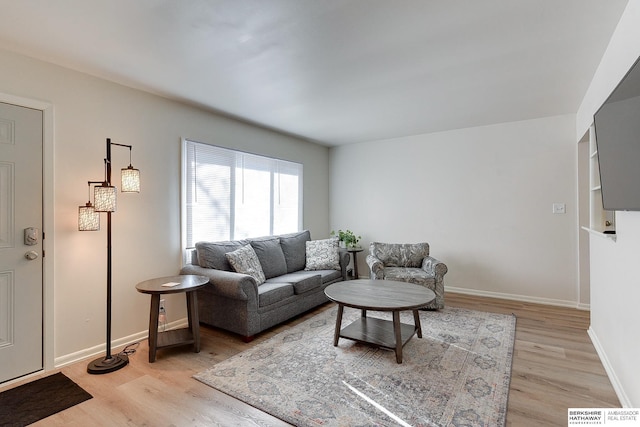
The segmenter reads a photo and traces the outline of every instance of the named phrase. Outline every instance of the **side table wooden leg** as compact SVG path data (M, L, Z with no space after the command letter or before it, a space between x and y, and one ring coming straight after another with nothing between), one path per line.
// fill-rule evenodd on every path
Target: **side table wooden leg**
M401 327L399 315L399 311L393 311L393 324L395 339L395 346L396 360L398 364L402 363L403 355L403 345L401 331Z
M415 327L417 334L418 338L422 338L421 321L420 322L419 311L417 310L413 310L414 320Z
M353 252L355 253L352 253L353 258L354 272L354 279L359 279L358 267L357 262L357 253Z
M148 347L149 345L149 362L152 363L155 361L156 356L158 333L158 320L160 301L160 294L155 293L151 295L151 302L149 322Z
M340 333L344 305L340 304L339 303L338 308L335 331L334 336L334 346L337 346L338 344Z
M198 311L197 296L197 291L191 291L186 294L187 304L188 318L189 328L192 334L194 342L194 352L199 353L200 351L199 319Z

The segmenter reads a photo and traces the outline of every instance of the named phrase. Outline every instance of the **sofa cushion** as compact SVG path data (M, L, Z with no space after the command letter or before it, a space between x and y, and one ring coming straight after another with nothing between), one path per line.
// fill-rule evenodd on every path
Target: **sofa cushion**
M198 259L198 263L201 267L227 271L234 271L232 266L229 263L225 255L226 253L231 252L244 246L248 243L243 240L238 241L205 242L195 243Z
M336 270L330 269L332 270L322 270L314 271L319 274L320 274L322 282L323 283L331 282L334 281L338 280L342 278L342 274L340 270Z
M285 274L287 273L287 267L284 254L281 247L279 237L268 236L270 237L255 238L247 239L253 248L259 260L265 275L267 279Z
M323 282L320 272L312 271L301 271L290 273L266 280L266 283L291 283L294 288L295 294L301 294L310 290L320 288ZM334 272L334 270L330 270L328 271Z
M322 284L322 280L320 275L316 275L309 277L305 278L297 282L293 283L294 290L295 294L302 294L309 291L320 288Z
M334 270L340 270L339 257L339 253L338 238L329 238L331 239L315 240L305 242L306 248L306 261L305 270L325 270L329 269Z
M306 260L306 242L312 239L308 230L301 231L303 232L285 234L280 236L280 243L287 265L287 273L303 270L305 268Z
M294 289L292 283L267 282L258 288L258 304L261 308L281 301L294 295Z
M260 285L265 282L265 276L258 258L254 250L251 245L248 244L234 251L224 254L236 272L246 274L252 276L256 281L258 285Z

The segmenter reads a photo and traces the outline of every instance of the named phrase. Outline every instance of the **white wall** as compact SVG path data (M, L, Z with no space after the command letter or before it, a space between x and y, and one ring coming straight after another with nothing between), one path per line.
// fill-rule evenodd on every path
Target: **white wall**
M640 325L640 311L638 307L640 300L640 271L637 267L640 253L640 212L616 212L616 224L617 238L616 242L597 236L590 236L591 294L591 322L590 333L620 400L626 407L640 407L640 372L637 362L640 358L640 341L637 336ZM640 55L640 2L631 1L627 6L577 114L577 136L581 136L592 122L593 115Z
M554 117L344 146L331 149L330 217L332 229L349 228L362 236L365 248L372 241L401 242L428 241L431 246L431 254L448 264L449 272L445 278L445 286L462 291L573 306L578 305L577 274L577 240L575 115ZM552 215L552 203L566 203L566 215ZM366 250L359 257L360 275L368 275L364 257Z
M149 297L135 291L135 283L150 278L177 274L181 266L180 242L180 141L182 137L304 163L304 226L317 238L329 236L328 200L329 148L245 124L156 96L12 53L0 51L0 93L49 102L54 105L54 200L52 208L55 216L53 253L47 253L45 262L53 263L54 277L48 284L54 291L54 353L58 363L83 356L92 351L103 351L105 338L106 218L103 214L101 232L77 232L77 208L88 200L87 180L99 180L103 178L106 137L111 137L113 142L133 145L133 165L141 170L142 189L139 195L119 194L118 210L113 216L113 341L123 340L147 330L148 323ZM184 296L168 296L167 303L170 322L185 317ZM112 155L116 180L119 168L128 166L128 150L113 148Z

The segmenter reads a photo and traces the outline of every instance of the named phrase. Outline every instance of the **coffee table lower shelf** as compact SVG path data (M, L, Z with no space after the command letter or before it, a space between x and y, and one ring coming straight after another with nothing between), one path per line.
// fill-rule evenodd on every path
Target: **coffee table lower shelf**
M418 332L418 328L414 325L399 323L401 340L400 338L400 344L396 342L394 323L388 320L368 317L361 317L341 330L339 334L339 338L344 338L367 344L371 344L396 351L397 360L400 364L402 360L401 348Z
M340 337L395 350L397 363L402 363L403 355L403 347L413 335L422 338L422 332L420 318L418 310L426 306L435 299L435 293L425 287L411 283L388 280L370 280L359 279L348 281L336 282L326 287L324 292L328 299L338 304L333 346L337 346ZM361 318L343 329L341 329L344 307L361 310ZM367 317L367 311L380 311L392 314L393 321ZM413 315L414 325L400 323L400 311L411 311Z

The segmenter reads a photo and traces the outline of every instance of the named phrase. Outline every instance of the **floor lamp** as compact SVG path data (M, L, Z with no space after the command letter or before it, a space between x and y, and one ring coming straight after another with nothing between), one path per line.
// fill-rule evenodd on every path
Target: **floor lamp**
M105 181L88 181L89 191L89 201L83 206L79 207L78 227L79 231L98 231L100 227L100 212L106 212L107 216L107 288L106 331L106 356L94 360L87 366L87 372L91 374L102 374L112 372L120 369L127 365L129 361L126 354L111 355L111 317L112 295L112 240L111 235L112 213L116 211L117 199L117 188L111 185L111 146L125 147L129 148L130 162L128 167L122 169L121 191L127 193L139 193L140 187L139 170L132 167L131 162L131 150L133 146L113 143L107 137L106 142ZM94 185L94 204L92 204L90 198L92 185Z

